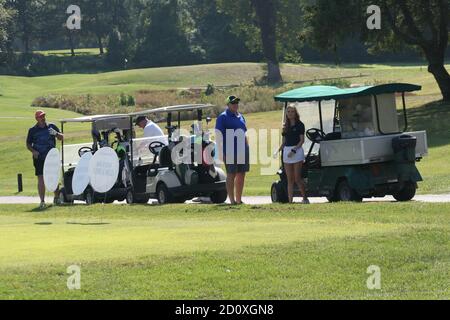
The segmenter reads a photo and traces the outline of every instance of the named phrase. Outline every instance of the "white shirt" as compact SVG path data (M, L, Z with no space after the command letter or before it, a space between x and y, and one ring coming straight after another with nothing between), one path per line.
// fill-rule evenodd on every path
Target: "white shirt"
M157 124L152 121L148 120L146 127L144 129L144 136L145 138L158 137L164 136L164 132L162 130Z

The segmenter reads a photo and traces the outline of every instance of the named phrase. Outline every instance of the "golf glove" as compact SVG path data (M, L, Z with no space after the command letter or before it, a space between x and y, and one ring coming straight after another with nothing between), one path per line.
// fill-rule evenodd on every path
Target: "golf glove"
M53 136L57 136L58 134L58 133L55 129L51 128L48 129L50 135Z

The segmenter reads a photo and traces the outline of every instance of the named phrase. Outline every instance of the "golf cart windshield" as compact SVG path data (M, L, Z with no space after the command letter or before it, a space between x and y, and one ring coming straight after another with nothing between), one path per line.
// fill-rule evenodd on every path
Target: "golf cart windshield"
M322 103L322 120L323 130L321 127L319 109L317 106L317 102L310 102L294 103L288 104L297 108L301 120L305 125L306 130L313 128L321 129L322 130L326 133L333 133L333 125L335 101L331 100L332 101L326 101ZM312 143L309 139L305 139L304 150L309 150ZM319 145L316 144L313 149L313 153L317 153L319 149ZM284 121L285 113L283 113L283 123Z

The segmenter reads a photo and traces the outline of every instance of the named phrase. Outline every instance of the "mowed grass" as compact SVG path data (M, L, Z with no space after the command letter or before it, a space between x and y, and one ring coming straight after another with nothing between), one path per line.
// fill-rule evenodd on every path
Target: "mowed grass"
M109 94L132 93L138 90L159 90L205 86L209 83L216 85L248 85L256 78L263 76L262 65L253 63L222 64L163 68L143 69L93 74L74 74L29 78L21 77L0 76L0 164L0 195L13 195L17 190L17 174L22 172L24 179L25 195L36 195L35 180L30 154L25 147L26 130L34 124L33 114L34 110L29 106L35 97L51 94ZM427 130L429 134L430 154L419 166L425 181L421 183L419 193L450 193L450 163L445 155L450 152L450 132L449 128L450 106L422 106L441 98L435 81L424 65L350 65L339 67L324 65L297 65L287 64L281 67L285 81L309 82L322 79L346 77L353 83L406 82L423 85L422 91L407 98L411 118L410 130ZM271 183L276 179L275 175L261 175L261 166L253 166L247 180L246 195L268 195ZM277 129L281 128L281 111L249 114L245 116L251 128ZM72 141L89 141L89 130L78 126L71 126L67 128ZM48 111L48 121L58 123L59 119L79 116L72 112L52 109ZM273 88L274 94L296 85L291 84L285 87ZM65 54L62 52L47 52L44 54ZM91 54L88 49L85 54Z
M450 204L397 203L365 204L292 205L246 206L240 208L225 206L199 205L187 206L139 206L101 205L51 208L42 213L27 205L5 205L0 207L0 299L342 299L450 299ZM66 286L68 275L65 270L72 265L81 266L81 291L69 291ZM367 268L373 265L381 267L382 289L373 291L367 289Z

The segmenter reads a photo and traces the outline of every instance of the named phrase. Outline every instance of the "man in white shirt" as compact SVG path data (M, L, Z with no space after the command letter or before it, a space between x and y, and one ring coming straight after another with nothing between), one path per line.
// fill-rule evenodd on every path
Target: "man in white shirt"
M144 116L139 116L136 120L135 124L144 130L144 138L160 137L164 136L164 133L160 127L155 123Z

